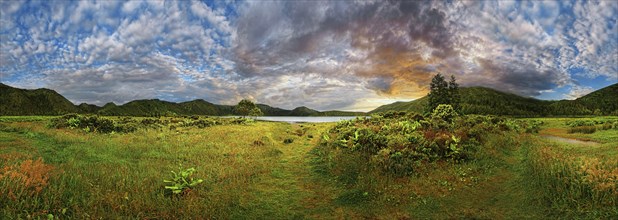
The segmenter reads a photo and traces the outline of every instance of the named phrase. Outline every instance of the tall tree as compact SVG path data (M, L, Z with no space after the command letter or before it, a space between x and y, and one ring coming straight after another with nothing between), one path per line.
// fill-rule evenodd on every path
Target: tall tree
M451 105L456 112L461 113L461 104L460 106L461 98L459 92L459 86L456 81L455 77L452 74L448 83L444 77L439 72L432 80L430 87L430 92L428 96L428 104L425 111L430 114L438 105L442 104L446 104Z
M263 114L256 104L247 99L243 99L235 106L234 111L237 114L243 116L248 116L246 115L253 116L259 116L263 115Z
M448 84L439 72L432 80L430 86L430 91L428 95L428 104L426 108L425 112L430 113L440 104L450 104L448 86Z
M459 91L459 87L453 74L451 76L450 80L448 84L448 88L450 99L450 103L454 110L458 113L462 113L461 108L461 97Z

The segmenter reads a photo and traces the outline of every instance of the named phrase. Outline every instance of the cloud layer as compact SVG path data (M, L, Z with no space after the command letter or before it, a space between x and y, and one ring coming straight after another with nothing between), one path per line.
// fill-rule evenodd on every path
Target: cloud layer
M370 110L389 100L408 100L426 95L430 78L437 73L455 75L463 86L486 86L522 95L545 98L573 98L618 80L618 3L614 1L586 2L541 1L525 2L495 1L456 1L451 3L436 1L236 1L205 2L197 1L78 1L38 2L2 1L0 7L0 82L27 88L46 87L55 89L75 103L86 102L102 105L107 102L123 103L134 99L157 98L173 101L185 101L200 98L216 103L233 104L243 98L250 98L261 103L287 108L303 105L321 110L337 109ZM561 93L555 88L572 88Z

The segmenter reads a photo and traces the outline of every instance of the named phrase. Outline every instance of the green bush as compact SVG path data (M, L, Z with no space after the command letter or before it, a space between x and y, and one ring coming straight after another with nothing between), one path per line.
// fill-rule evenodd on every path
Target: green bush
M428 121L421 115L392 112L374 115L370 118L360 118L339 122L326 133L322 135L321 146L323 146L321 156L331 158L323 161L328 161L331 170L337 170L341 174L351 172L341 172L345 170L359 170L350 168L354 164L346 161L361 161L361 165L379 169L384 172L398 176L412 175L423 164L441 160L459 162L470 160L489 133L497 133L505 131L532 132L538 129L538 123L532 123L522 120L515 121L498 117L486 116L458 116L447 104L437 109Z
M580 126L576 127L568 128L567 133L579 133L590 134L595 132L596 130L596 126Z
M571 121L565 122L567 123L565 124L571 127L591 126L593 126L597 123L595 121L591 120L575 120Z
M204 128L209 127L216 125L216 123L215 121L200 119L189 122L189 123L186 124L186 126L192 126L200 128Z
M59 129L62 128L80 129L89 132L96 132L103 133L122 132L126 133L129 132L133 132L137 130L137 126L133 123L129 124L118 124L114 123L111 119L101 117L94 115L89 116L87 115L68 114L63 116L56 118L51 119L47 126L47 127Z
M439 118L443 120L448 122L452 122L453 118L454 118L458 115L457 113L451 105L445 104L440 104L434 109L431 115L434 118Z

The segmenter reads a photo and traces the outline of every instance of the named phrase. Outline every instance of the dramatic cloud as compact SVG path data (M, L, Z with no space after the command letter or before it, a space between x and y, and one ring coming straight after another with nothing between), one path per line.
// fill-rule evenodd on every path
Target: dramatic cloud
M233 104L243 98L249 98L261 103L287 108L302 106L319 109L369 110L389 102L419 98L427 93L430 80L437 73L456 76L462 86L486 86L522 95L550 99L572 98L616 82L618 78L618 3L614 1L452 1L229 1L135 1L61 1L43 2L0 1L0 81L10 85L30 88L45 87L55 89L75 103L86 102L100 105L112 101L120 104L134 99L157 98L173 101L185 101L199 98L216 103Z

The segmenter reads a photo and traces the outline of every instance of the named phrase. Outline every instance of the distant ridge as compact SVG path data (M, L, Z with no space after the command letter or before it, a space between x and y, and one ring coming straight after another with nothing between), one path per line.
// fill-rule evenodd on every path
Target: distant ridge
M156 99L140 100L135 100L122 105L117 105L111 102L106 104L102 107L90 104L83 103L75 105L53 90L43 88L30 90L16 88L0 83L0 115L60 115L68 113L84 113L121 116L154 116L177 115L210 115L215 116L234 115L233 110L234 106L213 104L202 99L178 103L170 102ZM574 100L547 101L524 97L483 87L460 88L462 112L466 114L486 114L516 116L558 116L597 115L618 115L618 83L598 90ZM362 112L330 111L321 112L303 106L290 110L273 107L263 104L256 104L266 116L358 116L367 114ZM368 113L375 113L393 111L401 111L422 113L427 102L427 96L408 102L397 102L381 106Z
M47 89L41 89L29 90L16 88L0 83L0 115L60 115L70 113L85 113L115 116L161 116L184 115L208 115L215 116L234 115L234 106L213 104L202 99L178 103L165 101L157 99L135 100L122 105L117 105L111 102L106 104L102 107L90 104L82 103L76 106L64 97L53 90ZM262 104L256 104L266 116L350 116L363 115L366 113L358 112L330 111L322 112L304 107L299 107L292 110L288 110L269 106Z
M593 92L589 94L574 100L547 101L524 97L483 87L460 88L462 112L465 114L486 114L516 116L549 116L590 115L594 114L605 115L618 115L618 83ZM426 96L419 99L408 102L397 102L381 106L368 113L374 113L390 111L402 111L422 113L427 104L428 98Z
M14 88L4 84L0 83L0 115L56 115L75 112L80 112L80 110L68 100L53 90L47 89L37 89L31 90Z

